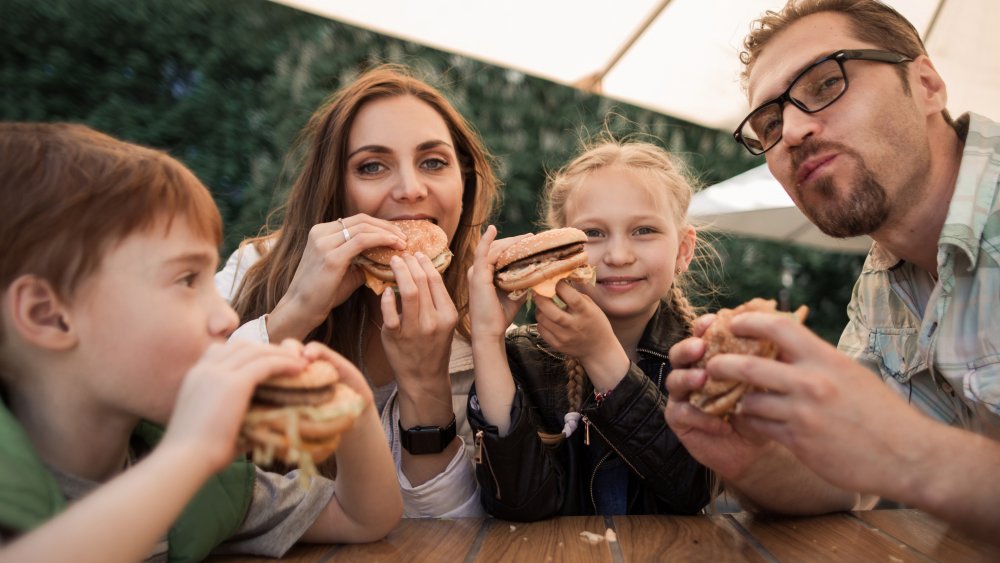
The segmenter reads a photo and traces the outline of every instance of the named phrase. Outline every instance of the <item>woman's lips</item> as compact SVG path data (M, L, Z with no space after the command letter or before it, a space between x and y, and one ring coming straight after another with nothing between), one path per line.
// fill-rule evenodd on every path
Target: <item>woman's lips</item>
M429 215L423 214L412 214L410 215L400 215L391 217L389 220L393 221L402 220L426 220L431 222L437 225L437 220L433 217Z

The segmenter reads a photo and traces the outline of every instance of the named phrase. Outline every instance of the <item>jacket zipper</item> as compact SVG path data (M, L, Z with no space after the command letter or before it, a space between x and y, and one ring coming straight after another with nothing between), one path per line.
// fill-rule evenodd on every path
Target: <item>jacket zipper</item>
M648 354L666 361L669 359L666 355L656 351L643 348L637 348L637 352Z
M494 481L497 500L501 499L501 495L499 483L488 457L488 454L485 449L483 442L484 430L478 430L475 435L474 462L477 464L482 464L485 457L487 467Z
M598 508L597 508L593 485L596 478L596 474L601 466L604 462L610 456L611 452L607 452L599 461L594 470L590 479L589 487L590 491L590 496L595 515L598 513Z
M585 443L589 445L589 429L592 425L595 430L608 445L642 480L644 477L629 461L611 442L589 419L585 414L582 418L586 426L587 431L585 433ZM596 474L596 468L595 470L595 476Z
M662 389L664 370L669 358L665 355L656 351L643 348L637 348L637 352L643 353L661 359L661 364L657 380L657 388L658 390Z

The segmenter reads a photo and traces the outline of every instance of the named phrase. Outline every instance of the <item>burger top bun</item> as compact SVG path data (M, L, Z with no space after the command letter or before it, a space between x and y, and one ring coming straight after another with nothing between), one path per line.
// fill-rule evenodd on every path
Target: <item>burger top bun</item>
M448 249L448 239L446 233L437 225L430 221L424 220L399 220L392 223L401 229L406 236L406 246L402 251L391 247L377 247L368 249L362 252L361 256L377 264L388 265L392 257L406 253L413 254L420 252L432 259Z
M496 270L502 270L513 263L536 254L571 244L587 242L587 236L582 230L570 227L554 229L528 236L512 245L498 256L496 264Z
M339 381L340 377L335 367L329 362L318 360L310 363L306 368L296 376L284 377L273 377L258 384L253 395L253 403L258 404L263 404L275 406L298 406L323 404L335 396L335 386Z
M384 290L395 285L395 276L389 265L391 257L420 252L430 258L438 272L444 272L451 263L452 254L448 247L448 236L438 225L426 220L398 220L392 222L403 231L407 238L405 248L401 250L385 246L366 249L353 262L360 266L365 276L365 284L380 296Z
M288 389L304 389L319 388L333 385L339 381L339 375L336 369L331 363L321 360L317 360L308 364L306 368L296 376L284 377L273 377L260 383L257 388L268 387Z

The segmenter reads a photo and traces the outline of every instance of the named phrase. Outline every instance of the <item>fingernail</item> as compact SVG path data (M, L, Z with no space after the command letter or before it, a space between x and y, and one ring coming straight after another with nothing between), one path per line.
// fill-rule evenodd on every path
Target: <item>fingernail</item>
M418 251L418 252L415 253L415 257L418 259L425 259L426 257L427 256L423 253Z
M398 256L392 256L390 260L391 264L398 264L402 262L402 259Z

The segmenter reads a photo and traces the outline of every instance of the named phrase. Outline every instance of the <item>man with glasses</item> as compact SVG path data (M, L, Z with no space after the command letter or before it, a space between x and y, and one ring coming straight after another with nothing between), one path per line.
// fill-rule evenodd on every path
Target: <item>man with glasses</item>
M846 237L867 234L875 240L848 307L849 323L836 350L789 318L749 313L732 322L735 334L774 340L781 351L777 361L728 354L712 360L706 369L714 378L747 381L765 391L746 394L737 415L726 421L700 413L686 402L689 393L704 384L705 370L675 370L668 379L667 421L697 459L715 470L748 507L784 513L817 513L870 505L879 496L926 510L995 543L1000 539L1000 348L1000 124L970 113L953 122L946 110L946 89L912 25L894 10L874 0L793 0L779 13L769 13L756 22L744 43L745 80L751 111L733 135L753 154L763 154L771 171L805 215L828 235ZM704 353L703 341L692 337L670 350L674 366L690 365Z

